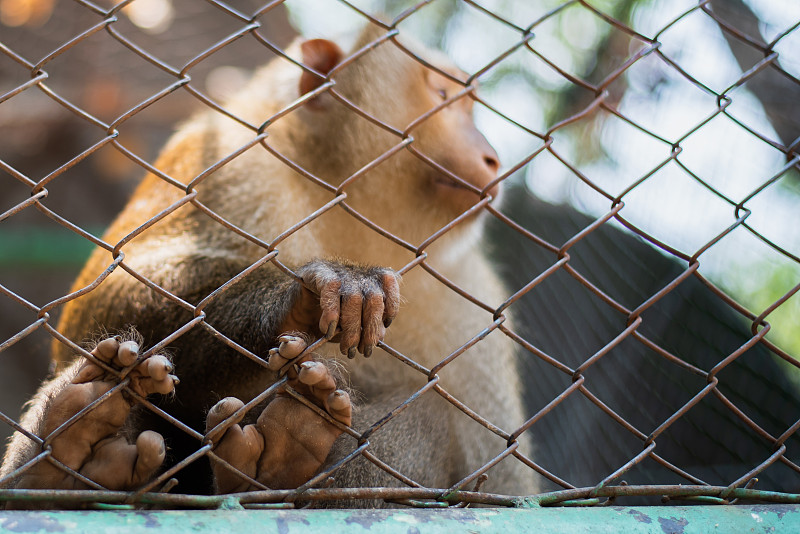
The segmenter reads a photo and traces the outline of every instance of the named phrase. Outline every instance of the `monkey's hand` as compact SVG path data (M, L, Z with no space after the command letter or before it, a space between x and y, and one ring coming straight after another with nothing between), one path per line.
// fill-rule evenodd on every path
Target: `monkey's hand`
M229 493L260 489L239 472L271 489L296 488L309 480L320 470L341 430L318 413L282 391L267 405L258 418L256 423L242 427L238 424L245 414L234 415L244 404L238 399L231 397L225 398L212 407L207 418L207 433L222 423L230 425L220 438L214 440L213 452L236 470L212 459L217 493ZM281 336L280 348L271 350L269 366L277 370L289 364L287 373L289 386L324 411L334 420L346 425L351 424L351 401L347 392L337 389L333 373L324 363L310 360L311 354L305 355L299 360L289 363L306 349L307 343L299 337Z
M62 426L80 411L118 385L119 378L87 359L66 370L64 383L53 391L53 396L44 408L42 434L51 449L51 456L55 459L107 489L114 490L132 489L146 482L162 464L165 456L164 439L153 431L141 432L132 445L120 432L136 400L119 388L66 426ZM172 392L178 380L172 373L173 367L167 357L156 355L143 360L127 374L129 388L143 396L153 393L167 394ZM25 471L16 487L22 488L83 489L89 486L45 459ZM139 347L137 343L109 338L100 342L91 353L99 360L115 368L129 367L137 360ZM51 384L59 386L57 377Z
M369 358L375 345L382 340L388 327L397 314L400 300L399 285L399 276L388 268L358 266L344 263L318 260L309 263L298 269L298 275L303 279L303 286L288 315L281 326L280 333L301 332L316 336L323 335L328 339L339 343L341 353L353 359L357 350Z

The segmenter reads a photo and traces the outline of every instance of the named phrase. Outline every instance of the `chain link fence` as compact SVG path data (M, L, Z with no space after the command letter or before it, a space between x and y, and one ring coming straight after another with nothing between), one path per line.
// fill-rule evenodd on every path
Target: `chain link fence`
M797 292L800 287L796 209L800 150L798 41L800 20L781 19L782 28L765 32L749 3L702 2L658 9L642 1L603 8L592 2L568 1L522 9L512 3L459 1L361 7L339 0L319 9L324 24L331 8L383 30L373 46L394 46L403 32L438 32L448 52L458 51L458 40L447 29L457 27L494 54L463 83L474 98L479 121L504 160L505 203L498 205L485 196L473 209L486 212L490 237L472 252L494 256L509 286L507 300L498 306L487 304L437 271L427 254L435 239L458 226L455 220L430 239L412 244L373 224L348 205L345 187L331 201L267 243L208 208L196 198L203 176L186 185L155 168L152 161L171 128L199 108L209 109L252 129L251 147L262 140L262 132L218 103L244 83L248 71L268 61L295 61L284 52L295 33L286 10L298 20L309 12L288 2L207 2L136 0L115 4L77 0L0 0L0 244L3 329L0 333L0 367L6 385L0 420L6 434L22 432L42 447L36 458L0 482L0 486L41 462L49 462L86 483L88 491L0 489L0 500L217 507L227 497L169 493L184 467L214 455L205 435L128 389L148 409L197 442L196 451L132 493L112 492L54 460L49 443L65 429L37 437L19 426L18 410L45 372L49 340L75 348L84 340L64 338L53 322L65 304L89 291L103 291L103 279L71 293L66 289L90 246L106 249L110 266L123 269L127 242L188 203L229 232L263 248L263 254L291 278L297 275L277 257L282 241L330 210L344 210L415 258L398 271L405 276L422 270L495 318L480 335L464 332L461 347L429 370L383 343L385 354L420 372L428 384L371 427L345 429L358 445L346 458L295 490L262 490L236 496L242 506L295 506L296 502L367 499L419 506L516 505L515 497L480 492L481 480L496 462L522 461L540 481L539 504L609 504L631 496L708 502L800 502L798 339ZM429 389L507 442L508 447L453 488L426 488L371 453L368 438ZM525 425L506 434L439 387L435 374L490 334L510 337L518 348L528 410ZM117 243L98 238L143 172L153 173L184 196ZM716 133L720 120L772 158L726 180L695 154L728 145L735 165L747 165L748 148ZM203 302L194 307L140 275L140 281L192 314L193 319L145 353L153 353L194 329L207 331L246 359L265 361L204 322ZM360 455L400 482L396 488L329 488L340 467ZM706 103L686 109L675 121L647 105L667 107L666 97L635 106L635 91L664 95L668 78ZM675 28L695 23L720 31L716 49L692 42ZM565 43L583 32L594 33L592 55L570 55ZM529 190L546 197L560 187L581 210L536 199ZM515 153L489 131L498 123L514 130ZM532 457L517 449L515 438L526 432L539 444ZM424 161L431 162L398 132L397 143ZM600 170L598 161L623 157L613 172ZM735 105L757 102L758 121ZM36 267L19 269L21 253L35 258ZM666 211L675 225L641 215ZM209 167L208 174L238 158L237 152ZM285 161L308 180L320 182L311 172ZM505 34L508 47L489 40L494 31ZM542 183L557 175L566 178L553 189ZM606 144L610 135L617 147L633 147L612 153ZM280 111L274 118L296 112L301 103ZM392 150L373 163L378 166L396 155ZM281 380L259 397L266 397L285 383ZM548 104L550 112L529 111Z

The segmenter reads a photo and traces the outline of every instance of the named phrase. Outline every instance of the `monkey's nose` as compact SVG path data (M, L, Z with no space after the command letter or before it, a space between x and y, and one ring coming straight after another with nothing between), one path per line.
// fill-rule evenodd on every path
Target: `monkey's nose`
M490 176L486 182L486 186L497 177L500 166L499 158L493 148L489 147L487 151L484 152L483 156L483 160L485 167L489 172ZM499 184L495 184L487 191L489 195L495 198L499 195Z
M492 173L497 174L500 165L496 154L485 154L483 158L484 163L489 169Z

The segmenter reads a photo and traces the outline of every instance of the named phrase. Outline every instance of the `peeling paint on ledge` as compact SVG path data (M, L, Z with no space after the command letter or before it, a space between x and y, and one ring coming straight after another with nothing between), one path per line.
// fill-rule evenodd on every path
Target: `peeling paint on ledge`
M271 533L346 532L350 534L373 533L451 533L460 532L613 533L635 534L639 533L682 534L721 532L800 533L800 505L748 505L744 506L679 506L578 508L495 509L490 508L429 510L419 509L379 510L243 510L137 511L0 511L0 533L31 534L35 533L88 532L95 534L168 532L172 533L225 532Z

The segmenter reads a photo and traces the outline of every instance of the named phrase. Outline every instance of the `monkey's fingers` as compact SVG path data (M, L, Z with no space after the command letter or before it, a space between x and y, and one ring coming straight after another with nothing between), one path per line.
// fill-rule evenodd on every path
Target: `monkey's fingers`
M350 358L354 358L361 339L361 325L363 296L359 293L342 296L340 321L341 333L339 340L340 348L340 352Z
M378 293L374 293L365 300L362 312L362 319L361 323L362 329L358 350L366 357L370 357L374 347L380 341L384 338L386 330L384 323L385 312L384 297Z
M298 269L298 273L306 286L319 296L319 305L321 312L319 323L319 329L329 340L334 336L339 319L340 312L339 308L342 283L340 276L328 263L321 261L314 261Z
M319 329L330 341L335 337L339 344L341 353L353 359L359 351L366 356L370 355L375 345L383 339L386 329L397 315L400 300L399 285L399 276L388 268L366 268L361 266L321 261L314 261L302 267L299 272L304 284L319 296L319 306L320 312Z
M319 324L319 329L329 341L334 336L340 320L341 306L340 302L341 282L337 280L333 280L323 285L320 289L320 302L321 314Z
M340 325L342 329L342 334L340 340L340 348L341 352L351 358L355 356L356 350L368 357L372 354L373 348L384 338L386 330L386 324L391 323L396 314L396 310L399 294L392 293L387 295L375 279L361 281L361 294L343 296L342 300ZM387 278L397 284L392 272L380 276L382 280ZM387 312L387 303L391 309Z
M384 304L383 325L388 328L398 313L400 304L399 275L392 271L388 271L383 274L382 281L382 285L384 297Z

